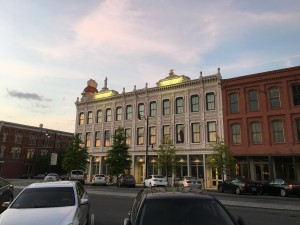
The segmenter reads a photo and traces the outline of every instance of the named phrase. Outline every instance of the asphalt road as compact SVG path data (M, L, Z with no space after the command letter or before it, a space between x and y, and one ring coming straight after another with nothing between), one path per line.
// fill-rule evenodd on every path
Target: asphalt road
M242 216L244 219L247 225L282 225L291 224L295 225L300 224L300 198L289 196L291 197L269 196L239 195L219 193L215 191L208 191L213 195L219 199L235 216ZM131 208L134 198L141 188L119 188L115 186L96 186L84 185L90 195L91 207L91 217L94 222L92 225L121 225L128 212ZM17 191L21 190L27 184L22 184L21 180L16 182L12 182L15 186ZM26 181L30 183L34 181Z

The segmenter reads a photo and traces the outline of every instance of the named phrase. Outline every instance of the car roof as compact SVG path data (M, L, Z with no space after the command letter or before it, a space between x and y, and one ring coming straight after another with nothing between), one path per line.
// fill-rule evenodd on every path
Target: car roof
M178 199L183 198L187 198L196 199L194 198L203 199L214 199L214 197L212 196L207 192L201 189L191 188L168 187L166 188L157 188L153 187L155 188L146 188L143 190L143 194L145 195L147 199L163 199L178 198Z
M75 186L75 185L77 181L57 181L55 182L41 182L33 183L27 186L26 188L43 188L60 187L71 187Z

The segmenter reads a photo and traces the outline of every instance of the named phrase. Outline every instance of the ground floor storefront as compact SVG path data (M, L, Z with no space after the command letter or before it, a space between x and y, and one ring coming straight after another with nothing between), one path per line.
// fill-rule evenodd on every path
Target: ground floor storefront
M300 156L277 156L241 156L235 157L237 161L236 174L238 176L247 178L252 180L261 182L265 182L270 179L275 178L280 178L290 180L300 181Z
M236 156L236 165L233 171L226 170L228 174L225 174L224 178L237 176L253 180L253 181L264 182L272 178L282 178L292 180L300 180L300 156ZM209 154L204 153L202 154L186 154L178 155L178 160L175 177L188 176L193 176L203 181L204 188L211 189L217 189L218 183L222 181L222 177L220 171L207 166L206 159ZM132 162L130 171L127 171L128 174L132 174L135 178L138 184L143 184L145 177L146 167L145 158L145 154L139 153L131 154L131 158ZM90 163L87 169L87 176L90 180L93 174L108 174L108 166L105 162L106 155L94 155L90 157ZM147 167L148 175L153 174L162 174L158 167L157 160L158 156L149 154L147 158L148 160Z
M206 165L206 158L208 154L183 154L178 156L178 161L176 169L176 174L173 174L177 177L188 176L193 176L199 179L201 179L205 188L217 188L218 182L222 181L221 174L217 170L213 170ZM126 171L135 177L137 183L143 184L146 174L145 176L146 171L145 154L135 154L131 155L132 162L130 171ZM90 156L90 162L89 167L87 171L87 176L90 180L93 174L108 174L108 166L105 162L106 155L96 155L94 156ZM146 157L148 161L147 166L148 175L153 174L160 174L165 175L158 169L157 157L159 156L150 154Z

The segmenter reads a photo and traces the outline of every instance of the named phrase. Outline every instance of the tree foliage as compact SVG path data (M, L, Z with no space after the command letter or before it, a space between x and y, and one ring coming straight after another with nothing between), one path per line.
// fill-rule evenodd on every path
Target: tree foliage
M82 146L83 142L80 139L78 134L76 134L71 140L68 144L65 151L63 155L62 164L63 169L68 172L75 169L79 169L84 170L86 169L86 165L89 163L88 158L88 153L86 148Z
M224 142L220 141L218 142L213 147L213 153L207 157L206 161L207 159L208 166L218 169L218 171L220 171L222 175L229 173L227 172L234 168L235 164L235 160L231 151L228 145L224 144Z
M157 160L158 164L158 168L163 172L161 173L168 177L173 175L171 174L176 172L177 160L176 151L175 147L172 142L172 140L168 138L164 138L162 142L163 143L159 145L159 149L157 151L158 158Z
M130 156L128 152L129 147L126 143L124 129L119 127L116 131L115 135L113 138L113 143L110 150L108 150L107 155L107 157L105 161L109 166L108 167L108 171L109 175L119 177L119 175L124 174L125 174L125 170L130 169L131 163Z

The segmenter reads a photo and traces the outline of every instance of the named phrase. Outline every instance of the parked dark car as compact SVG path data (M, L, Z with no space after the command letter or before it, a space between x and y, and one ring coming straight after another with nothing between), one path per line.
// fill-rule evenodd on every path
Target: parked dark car
M135 187L136 185L135 179L133 175L121 175L121 176L118 180L118 185L119 187L126 186Z
M8 181L2 178L0 178L0 213L2 213L6 208L1 205L5 202L12 202L13 198L13 194L14 188L12 184Z
M34 176L34 179L44 179L46 175L44 174L38 174Z
M18 177L20 179L32 179L35 177L33 175L29 174L24 174Z
M171 225L178 224L191 225L195 224L224 225L244 225L245 223L241 217L235 218L225 207L221 202L206 192L198 188L161 188L153 187L151 188L146 188L139 192L133 203L132 209L128 214L129 217L124 219L124 225Z
M249 193L256 194L260 193L261 189L261 183L257 182L256 182L242 178L232 178L219 183L218 186L218 191L221 192L226 192L238 194L238 195L244 193Z
M261 194L268 193L268 194L279 195L283 197L285 197L289 195L298 195L300 198L300 183L296 183L295 181L291 181L283 179L272 179L262 185Z

